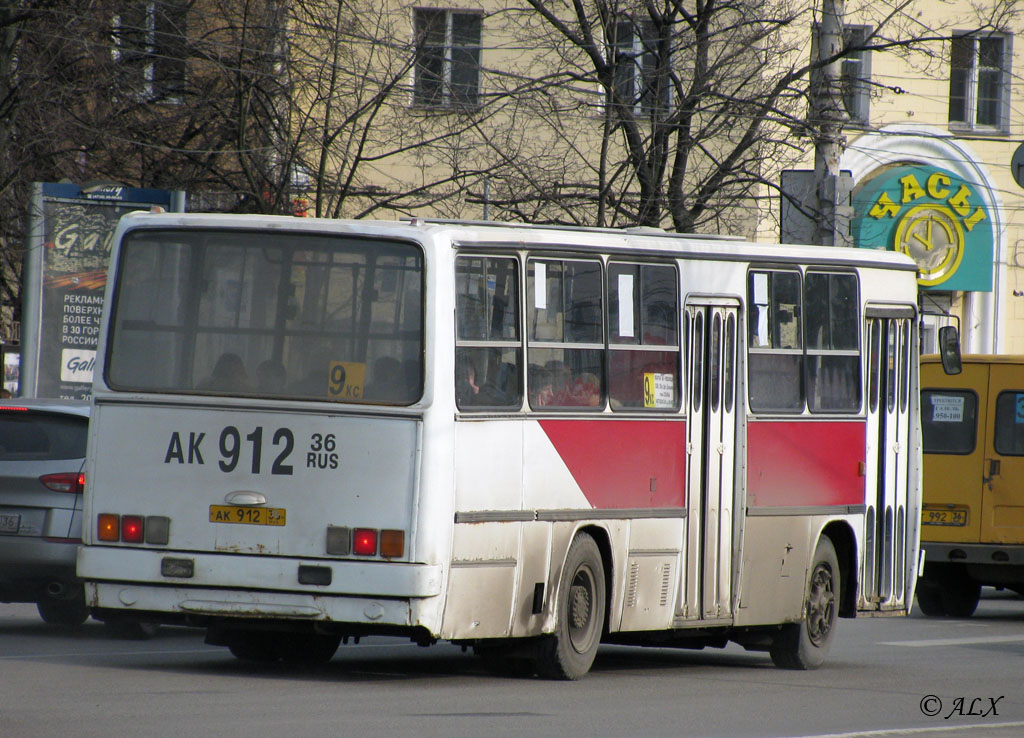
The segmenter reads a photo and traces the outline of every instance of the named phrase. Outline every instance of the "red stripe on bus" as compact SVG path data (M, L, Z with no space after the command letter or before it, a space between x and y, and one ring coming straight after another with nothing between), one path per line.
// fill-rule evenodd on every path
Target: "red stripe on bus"
M677 421L545 420L539 423L594 509L683 507L685 503L685 467L686 423Z
M747 424L747 482L749 503L755 507L846 505L863 504L865 499L865 481L860 472L860 463L866 460L865 422L754 421Z

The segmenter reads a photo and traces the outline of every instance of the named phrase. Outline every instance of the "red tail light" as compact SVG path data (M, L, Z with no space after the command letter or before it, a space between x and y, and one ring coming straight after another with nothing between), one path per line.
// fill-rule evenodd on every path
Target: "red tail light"
M84 473L78 473L70 472L68 473L58 473L46 475L40 477L40 482L49 489L54 491L78 494L82 493L84 489L85 477Z
M378 535L375 529L358 528L354 530L353 539L353 551L356 555L373 556L377 554L377 543Z
M128 543L141 543L143 540L143 520L142 516L134 515L125 515L121 517L121 540Z

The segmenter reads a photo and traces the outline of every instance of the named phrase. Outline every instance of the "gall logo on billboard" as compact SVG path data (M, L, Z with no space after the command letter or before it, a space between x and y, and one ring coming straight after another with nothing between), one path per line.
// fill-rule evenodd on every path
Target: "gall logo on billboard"
M60 378L62 382L70 382L92 384L93 374L96 358L96 350L72 349L62 349L62 361Z

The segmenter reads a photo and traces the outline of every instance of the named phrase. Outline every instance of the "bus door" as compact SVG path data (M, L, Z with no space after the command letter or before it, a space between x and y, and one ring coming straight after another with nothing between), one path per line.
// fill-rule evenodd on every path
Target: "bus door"
M681 601L677 608L677 615L687 619L720 619L732 617L732 588L735 443L736 375L738 307L735 301L722 301L717 304L688 305L686 310L687 378L689 384L687 415L687 502L688 518L684 551L685 560L680 569L685 580L680 589Z
M987 421L985 433L985 459L981 478L980 542L991 543L1018 544L1024 542L1024 493L1021 482L1024 478L1024 378L1019 364L1003 364L994 362L989 365L989 388L987 400Z
M868 485L865 496L864 567L861 598L866 607L901 606L905 595L907 513L909 438L909 417L912 352L915 348L913 308L868 308L865 334L868 341L868 375L867 458L865 462L865 476Z

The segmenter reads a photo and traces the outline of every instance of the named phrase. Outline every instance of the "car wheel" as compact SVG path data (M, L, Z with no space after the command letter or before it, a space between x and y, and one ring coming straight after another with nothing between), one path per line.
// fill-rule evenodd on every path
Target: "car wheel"
M67 593L60 597L45 597L37 602L37 609L42 620L48 624L62 626L78 626L84 623L89 617L89 611L85 601L84 588L80 585L68 589Z

